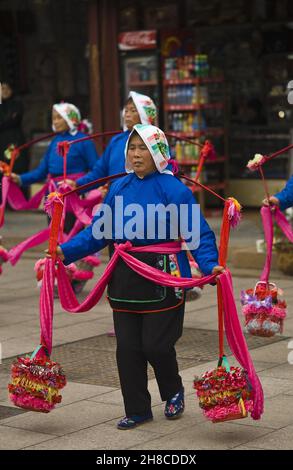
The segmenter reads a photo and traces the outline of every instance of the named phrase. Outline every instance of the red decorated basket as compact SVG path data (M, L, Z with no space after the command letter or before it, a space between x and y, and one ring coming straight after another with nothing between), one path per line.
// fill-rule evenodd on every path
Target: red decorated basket
M283 332L283 325L286 314L286 301L279 299L283 294L282 290L277 288L276 284L263 281L258 281L254 289L249 289L241 292L242 311L245 318L245 330L252 335L264 337L270 337Z
M217 368L207 372L200 378L195 376L194 383L194 388L197 392L197 396L199 400L199 405L203 412L206 418L214 423L245 418L252 409L253 403L251 396L252 389L245 370L238 367L232 367L230 368L226 360L226 366L218 366Z
M61 367L58 363L52 361L44 355L40 357L36 357L42 346L40 346L33 352L32 356L20 357L15 360L11 367L11 381L8 386L11 401L17 406L32 411L47 413L54 409L56 404L61 402L62 398L59 392L66 384L66 377Z

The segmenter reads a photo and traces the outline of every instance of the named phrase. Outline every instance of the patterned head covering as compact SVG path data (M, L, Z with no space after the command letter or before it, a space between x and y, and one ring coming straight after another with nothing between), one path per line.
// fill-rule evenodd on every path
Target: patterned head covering
M63 119L65 120L69 127L69 131L71 135L75 135L78 131L78 127L80 123L81 117L79 109L74 105L70 103L58 103L60 104L55 104L53 105L53 109L60 114ZM52 127L54 132L55 132L54 124Z
M146 124L155 125L157 120L157 109L152 99L148 96L138 93L134 91L130 91L127 99L132 99L137 110L140 118L141 124ZM124 120L125 110L123 110L122 114L123 122ZM127 130L127 127L123 123L123 131Z
M168 165L170 158L170 151L168 142L165 135L163 131L156 126L150 125L137 124L133 128L128 138L125 148L125 167L127 172L131 173L134 171L128 159L127 155L129 142L134 132L136 131L143 141L151 154L158 172L165 173L173 175L172 171L166 169Z

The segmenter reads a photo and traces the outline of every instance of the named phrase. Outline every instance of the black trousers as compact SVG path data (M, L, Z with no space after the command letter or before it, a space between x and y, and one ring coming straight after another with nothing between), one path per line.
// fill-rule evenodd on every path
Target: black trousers
M153 368L158 385L162 401L170 399L182 388L182 380L179 374L175 348L175 344L182 334L184 315L184 302L180 307L164 312L145 313L121 312L113 312L115 330L117 342L116 356L121 387L126 415L144 415L151 412L151 397L148 391L147 363L149 362Z

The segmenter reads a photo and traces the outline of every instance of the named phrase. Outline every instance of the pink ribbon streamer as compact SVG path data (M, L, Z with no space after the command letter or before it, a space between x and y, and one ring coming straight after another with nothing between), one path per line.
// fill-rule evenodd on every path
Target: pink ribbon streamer
M29 249L39 245L39 244L43 243L49 239L50 229L49 227L40 231L33 235L14 247L9 250L8 255L10 263L14 266L18 261L24 252Z
M267 282L269 278L271 267L272 257L273 235L273 222L272 213L270 207L263 206L261 209L261 215L264 232L266 243L266 255L265 264L261 275L259 280Z
M153 252L165 254L181 252L181 243L173 242L149 246L135 247L129 241L123 244L115 244L115 251L104 272L92 291L80 305L73 291L64 266L62 262L58 260L57 278L59 295L62 307L67 311L74 314L87 312L100 300L114 270L120 256L128 266L143 277L160 285L172 287L199 287L214 281L217 275L211 275L196 279L176 277L153 268L131 256L128 252ZM241 365L246 369L254 392L254 405L252 413L253 419L259 419L263 411L263 393L261 384L255 370L243 335L236 308L233 290L231 274L227 269L226 272L218 276L218 282L220 282L223 294L224 315L227 339L232 352ZM40 299L41 333L42 343L50 354L52 350L53 297L53 291L55 270L53 259L46 260Z
M278 207L276 207L274 212L273 213L274 218L278 225L280 227L284 234L291 243L293 243L293 232L292 228L290 224L287 220L285 216L282 212Z
M4 176L2 182L2 203L0 207L0 211L3 215L0 221L0 229L4 223L4 214L7 202L9 203L11 207L15 210L28 210L37 209L40 205L46 193L53 191L56 189L53 179L51 179L45 183L41 190L36 193L31 199L27 201L18 185L12 181L8 176Z
M268 282L270 274L271 268L272 258L273 236L273 218L289 241L293 243L293 232L290 224L287 220L285 216L276 205L273 212L269 206L263 206L261 209L261 215L263 226L267 249L266 252L266 258L264 267L260 279L262 281Z
M40 308L40 322L41 338L40 342L47 351L50 357L52 350L52 339L53 319L54 297L54 290L55 270L54 261L51 259L47 259L45 263L43 276L43 280L41 288L39 308ZM44 352L40 349L40 356ZM66 272L65 275L67 277Z
M264 396L262 386L254 367L253 362L249 353L246 342L239 319L235 302L232 281L232 277L230 272L227 269L226 272L218 276L218 281L221 286L223 300L225 331L228 343L231 351L241 366L247 371L249 379L253 389L253 409L251 415L254 420L260 419L264 409Z
M119 245L115 244L115 251L104 272L91 292L81 304L79 304L73 292L69 281L66 275L66 271L64 266L59 259L59 264L57 274L59 297L63 308L71 313L80 313L88 311L95 306L102 296L105 289L111 277L117 263L119 256L123 259L129 267L147 279L155 282L160 285L175 287L180 286L185 288L197 286L202 286L215 280L216 275L211 275L198 279L184 278L176 278L168 273L164 273L134 258L124 251L139 252L152 252L165 254L181 252L181 244L176 242L172 242L164 244L139 247L133 247L129 241ZM178 279L181 281L178 285Z
M38 232L12 248L8 252L8 259L10 263L14 266L19 260L24 252L31 248L35 247L45 242L49 239L50 230L50 226ZM84 227L83 223L77 219L71 231L67 234L63 234L62 238L62 242L65 242L72 238L76 234Z
M2 180L2 203L0 207L0 215L2 212L3 215L0 221L0 229L4 223L4 213L7 202L9 203L11 207L15 210L28 210L37 209L40 205L42 201L46 194L52 192L56 190L56 182L60 181L64 178L62 176L53 178L49 176L48 180L43 186L33 197L28 200L26 200L21 190L18 185L11 180L9 176L4 176ZM71 179L75 180L82 176L83 172L78 174L72 174L67 177Z
M92 190L89 194L85 199L81 199L76 193L72 193L65 198L66 208L66 212L73 212L76 217L83 225L87 225L91 224L92 218L92 211L93 207L100 203L102 200L102 193L98 190ZM66 187L62 188L66 191Z
M73 212L77 219L72 229L69 234L63 234L62 239L63 242L67 241L82 229L84 225L90 225L92 218L92 213L93 207L101 202L102 196L99 190L91 190L85 199L80 199L76 193L70 194L66 199L66 211L64 211L64 217L66 212ZM27 202L18 186L6 177L6 182L4 188L4 196L7 195L9 186L12 185L13 189L10 192L12 196L7 199L13 208L17 210L36 209L40 204L44 196L49 192L56 191L55 181L62 180L62 178L50 179L36 195ZM8 257L11 264L15 265L19 260L25 251L38 245L48 240L50 231L48 227L27 238L27 239L10 249L8 253ZM68 185L60 186L60 192L66 192L68 189ZM71 179L75 179L81 175L70 175Z

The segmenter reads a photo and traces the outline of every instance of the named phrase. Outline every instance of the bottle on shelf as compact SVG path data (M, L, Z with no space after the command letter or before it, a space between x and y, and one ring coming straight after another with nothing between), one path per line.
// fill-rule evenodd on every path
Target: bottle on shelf
M191 178L195 178L196 174L196 166L192 166L191 168L190 175Z
M165 103L165 120L167 129L179 135L170 139L171 154L176 158L182 170L194 179L197 171L201 151L201 147L195 144L203 143L207 136L218 135L218 139L214 138L213 142L219 155L227 155L225 144L223 124L223 109L225 109L223 95L223 86L215 76L213 80L205 80L210 74L208 55L204 54L196 54L183 57L174 57L166 59L164 71ZM225 184L224 173L219 164L225 163L223 158L210 163L217 163L208 166L206 172L202 169L201 182L207 180L213 182L223 191ZM221 103L222 107L216 107L203 106L209 103ZM185 136L192 142L181 140Z
M208 77L209 71L208 54L196 54L194 55L172 58L167 58L165 61L164 78L167 80L180 80L204 77Z
M176 142L175 149L175 157L178 162L181 162L182 160L182 150L181 143L178 139Z
M198 160L200 153L199 148L197 145L182 141L176 140L175 147L174 146L175 157L176 159L179 163L190 162L193 160ZM194 141L198 143L198 138Z

